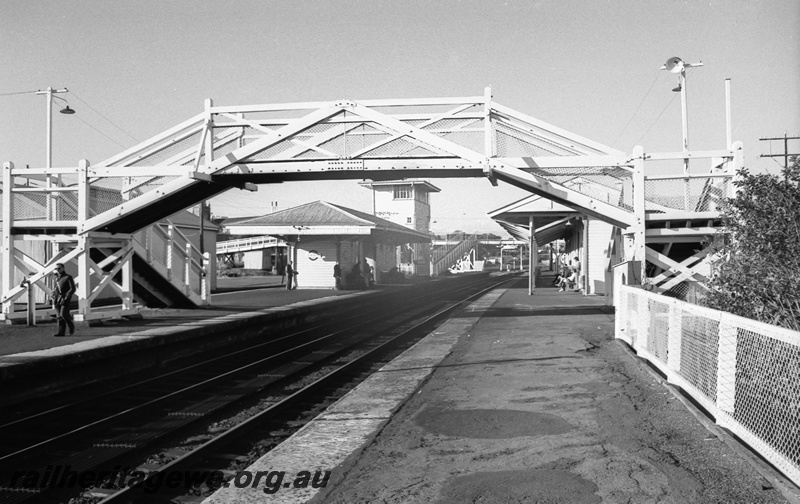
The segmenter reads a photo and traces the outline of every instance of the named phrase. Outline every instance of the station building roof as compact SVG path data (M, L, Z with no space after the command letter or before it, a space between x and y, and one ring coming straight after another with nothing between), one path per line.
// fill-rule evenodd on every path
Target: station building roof
M398 243L413 243L430 242L431 235L400 225L367 213L323 201L318 201L261 216L227 219L222 224L231 235L267 235L280 237L291 241L291 237L300 236L339 236L343 238L370 235L381 241L392 241Z

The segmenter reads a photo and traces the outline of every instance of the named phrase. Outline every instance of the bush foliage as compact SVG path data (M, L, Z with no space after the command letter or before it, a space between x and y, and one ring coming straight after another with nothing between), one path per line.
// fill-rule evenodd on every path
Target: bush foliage
M767 323L800 331L800 159L795 158L791 165L783 170L781 176L766 174L753 175L743 168L735 184L738 189L736 197L726 200L723 209L723 216L728 234L711 245L714 260L709 284L710 290L704 304L710 307Z

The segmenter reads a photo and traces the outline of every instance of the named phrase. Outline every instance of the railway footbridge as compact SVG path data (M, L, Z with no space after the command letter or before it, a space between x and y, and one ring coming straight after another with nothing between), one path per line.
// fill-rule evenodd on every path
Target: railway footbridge
M508 183L614 225L617 260L654 264L663 272L651 281L658 287L669 282L702 282L704 257L701 253L675 259L670 250L675 244L698 243L719 226L719 201L733 191L732 177L743 162L741 142L716 151L651 153L638 146L627 154L496 103L488 87L482 95L452 98L395 99L222 106L206 100L203 112L99 164L81 160L76 167L18 168L11 162L3 163L3 225L0 297L3 320L26 316L15 308L31 288L50 293L46 280L57 262L76 262L80 321L109 315L92 309L92 302L102 289L111 289L122 299L116 315L133 309L134 261L148 253L140 233L146 226L234 187L255 191L256 185L294 181L359 179L394 180L403 178L484 177L492 184ZM209 285L204 280L209 257L190 247L173 254L174 240L166 238L165 268L153 266L147 274L174 285L173 298L196 304L207 303ZM659 167L670 162L687 165L690 158L694 166L676 175L662 175ZM52 252L39 259L25 245L33 240L51 245ZM528 234L535 250L536 232Z

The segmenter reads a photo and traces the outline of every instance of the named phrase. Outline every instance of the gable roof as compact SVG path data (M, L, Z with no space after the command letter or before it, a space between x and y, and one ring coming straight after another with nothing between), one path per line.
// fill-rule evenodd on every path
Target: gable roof
M368 226L375 223L369 220L352 215L355 211L341 207L322 201L316 201L265 215L238 220L237 225L248 226L282 226L286 225L325 226ZM225 220L222 224L229 224Z
M243 234L247 228L258 229L258 234L290 235L351 234L368 234L373 230L392 232L418 238L430 239L428 234L392 222L370 214L324 201L316 201L266 215L246 218L236 218L223 221L222 225L230 229L233 234Z

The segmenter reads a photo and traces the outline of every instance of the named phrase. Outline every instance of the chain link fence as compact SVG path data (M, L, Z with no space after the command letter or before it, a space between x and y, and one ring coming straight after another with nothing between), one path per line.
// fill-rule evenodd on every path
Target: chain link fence
M695 178L645 179L645 198L647 202L647 209L654 212L674 210L679 210L691 212L719 211L722 201L729 195L730 176L721 176L719 177Z
M667 376L669 382L680 387L711 414L717 423L731 431L782 472L796 484L800 484L800 333L648 292L629 286L620 286L619 299L615 321L615 337L624 341Z

